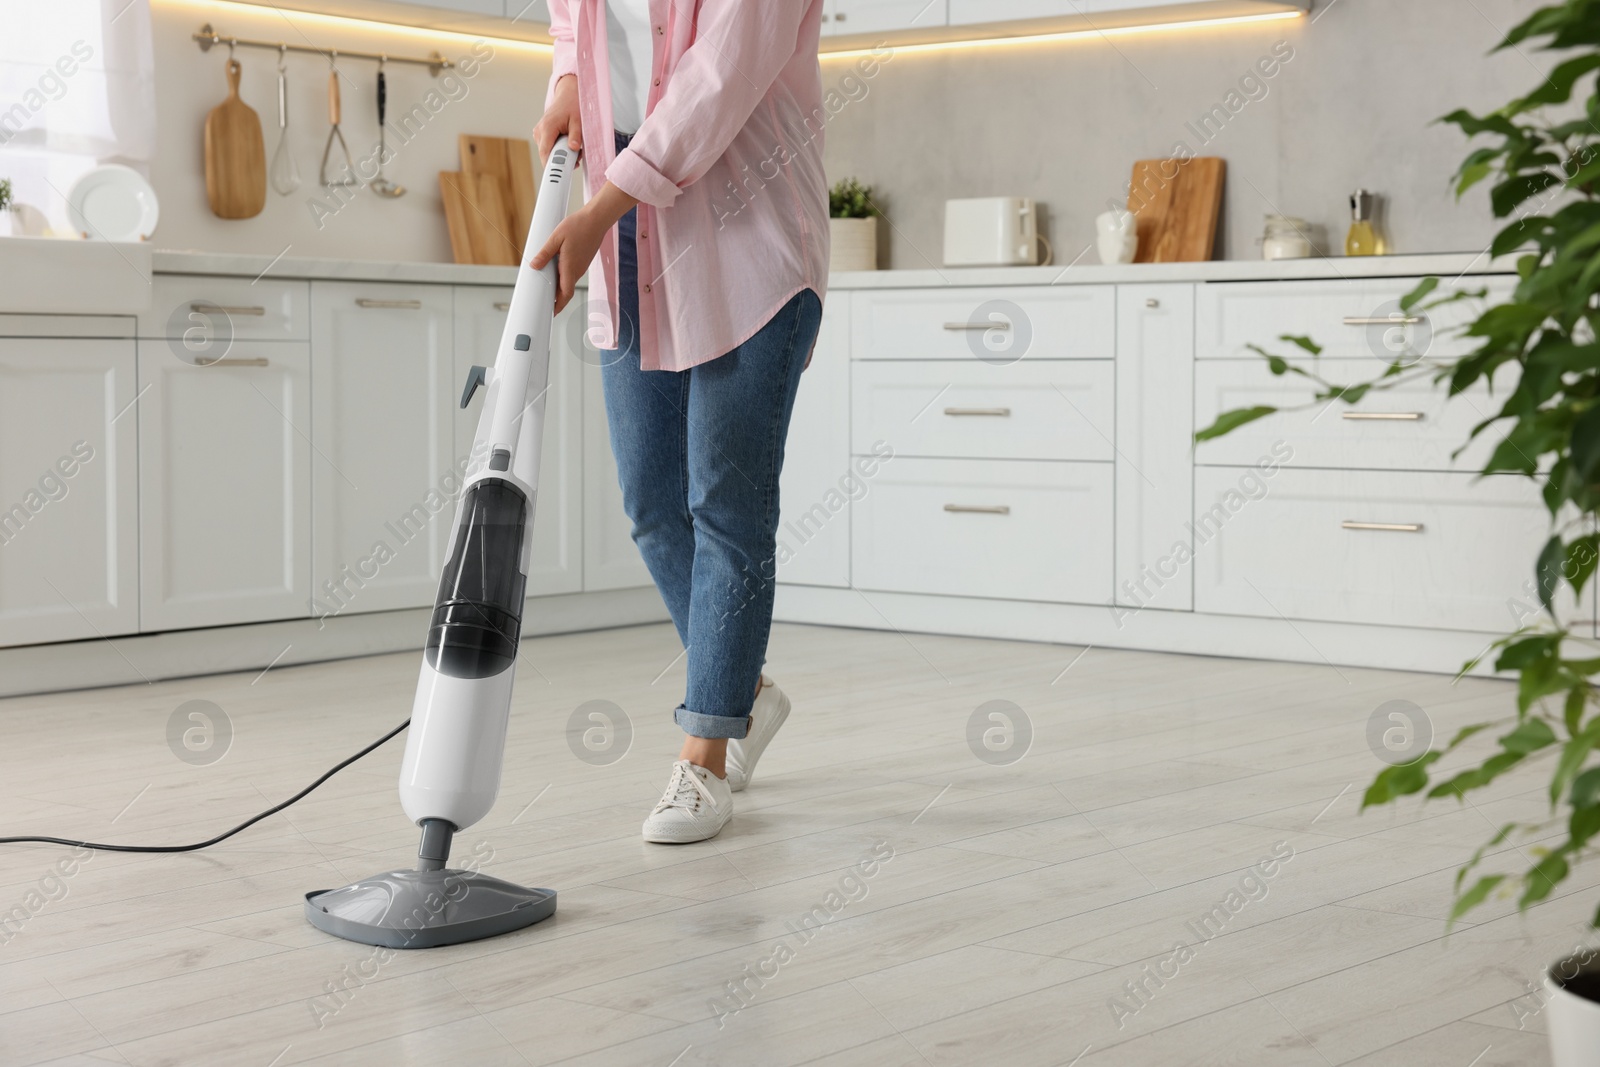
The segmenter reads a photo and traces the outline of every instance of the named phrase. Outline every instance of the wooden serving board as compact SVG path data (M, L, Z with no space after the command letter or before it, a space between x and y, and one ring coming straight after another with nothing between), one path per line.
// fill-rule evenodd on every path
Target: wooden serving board
M507 209L502 198L498 181L491 175L456 172L439 172L440 186L455 262L514 266L520 262L509 235Z
M520 261L532 216L536 196L532 148L528 140L461 133L459 137L459 151L462 173L492 176L499 185L502 202L506 209L508 233L512 240L516 261Z
M229 92L224 101L208 113L204 128L204 161L207 195L210 208L216 216L227 219L251 218L260 213L265 204L267 184L266 156L259 116L239 97L240 63L230 59L225 70Z
M1194 262L1213 259L1226 169L1225 160L1214 157L1198 157L1185 160L1142 160L1134 163L1128 208L1137 218L1138 246L1135 263Z

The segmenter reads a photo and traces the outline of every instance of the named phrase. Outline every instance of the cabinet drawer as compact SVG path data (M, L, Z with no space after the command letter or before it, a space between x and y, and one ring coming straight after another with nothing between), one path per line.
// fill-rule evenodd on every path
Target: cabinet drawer
M226 355L226 351L211 351L212 346L224 346L229 339L306 341L310 338L309 284L302 281L233 278L191 275L158 275L153 280L151 306L138 317L139 337L184 340L187 348L207 359Z
M855 453L868 454L877 440L890 443L898 455L933 457L1113 461L1114 365L1109 361L1027 361L1007 366L944 362L858 363L853 366L852 441Z
M1482 468L1504 430L1487 430L1454 461L1451 454L1467 442L1473 426L1498 411L1516 382L1515 368L1502 369L1496 376L1497 392L1493 397L1482 383L1451 399L1445 385L1434 386L1431 377L1370 394L1354 407L1341 402L1306 405L1318 387L1299 376L1273 377L1262 359L1205 361L1196 367L1196 427L1210 426L1221 412L1258 405L1291 408L1249 424L1221 438L1198 444L1195 461L1202 465L1252 465L1281 442L1293 449L1293 466L1398 470L1474 471ZM1341 386L1373 377L1376 369L1372 360L1322 360L1317 372Z
M1115 337L1115 290L1113 286L1071 286L1019 288L973 288L861 291L853 295L853 359L951 359L1006 364L1026 357L1032 359L1114 358Z
M852 566L855 583L862 589L1062 602L1109 603L1112 591L1113 468L1112 464L900 458L882 464L866 495L855 503L852 524Z
M163 338L138 342L140 401L138 406L140 630L148 632L306 617L311 609L312 466L310 348L304 343L247 342L236 345L226 361L200 367L174 357Z
M1195 605L1198 612L1498 632L1517 627L1516 603L1537 604L1531 586L1536 555L1548 535L1548 518L1533 483L1520 477L1440 473L1279 469L1269 476L1227 468L1196 469ZM1574 608L1567 588L1567 613Z
M1307 335L1324 348L1323 358L1356 358L1372 360L1375 370L1382 370L1382 361L1410 363L1423 356L1449 358L1464 355L1477 347L1475 342L1459 336L1459 328L1474 319L1488 304L1474 299L1442 307L1433 312L1412 312L1418 323L1389 325L1385 320L1399 313L1398 300L1416 287L1421 278L1212 283L1200 286L1196 311L1196 357L1202 359L1249 357L1248 344L1255 344L1288 355L1299 351L1278 341L1282 335ZM1514 279L1496 276L1442 283L1439 293L1488 288L1491 300L1504 299L1513 289Z

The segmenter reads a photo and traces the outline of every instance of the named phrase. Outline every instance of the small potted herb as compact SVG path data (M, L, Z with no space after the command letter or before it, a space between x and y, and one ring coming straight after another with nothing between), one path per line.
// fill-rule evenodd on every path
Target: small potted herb
M12 207L12 185L9 179L0 178L0 236L10 236L16 231L13 222L14 215Z
M881 213L873 199L871 187L862 185L855 177L840 180L830 191L831 241L830 271L877 270L877 218Z

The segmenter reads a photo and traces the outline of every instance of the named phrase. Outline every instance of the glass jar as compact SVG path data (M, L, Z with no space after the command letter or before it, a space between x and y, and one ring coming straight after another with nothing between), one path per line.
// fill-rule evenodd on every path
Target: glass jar
M1303 219L1291 216L1267 215L1265 222L1265 230L1261 242L1263 259L1270 260L1310 258L1313 253L1309 224Z

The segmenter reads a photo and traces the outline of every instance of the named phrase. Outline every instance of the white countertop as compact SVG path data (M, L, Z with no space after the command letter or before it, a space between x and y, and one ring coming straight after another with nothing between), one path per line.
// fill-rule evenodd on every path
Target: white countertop
M152 273L447 284L511 286L515 279L515 267L336 259L153 249L147 246L20 238L0 239L0 313L135 314L148 308ZM1402 277L1407 276L1515 273L1510 257L1492 263L1486 252L1276 261L1244 260L1165 264L1103 265L1085 260L1066 266L926 269L835 273L829 286L836 290L981 286L1016 286Z
M1085 260L1071 266L952 268L834 273L829 284L834 289L917 288L948 286L1094 284L1312 279L1514 273L1514 263L1508 258L1495 265L1485 252L1275 261L1243 260L1163 264L1102 265ZM513 285L517 268L431 263L319 259L205 252L155 251L152 258L157 273L229 275L256 278L265 272L269 277L501 285Z

